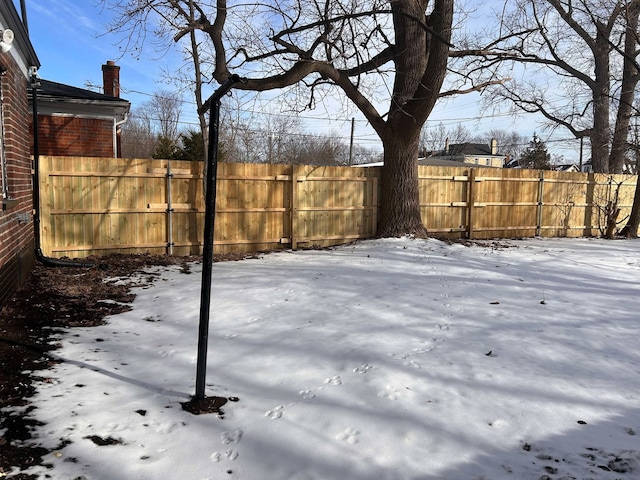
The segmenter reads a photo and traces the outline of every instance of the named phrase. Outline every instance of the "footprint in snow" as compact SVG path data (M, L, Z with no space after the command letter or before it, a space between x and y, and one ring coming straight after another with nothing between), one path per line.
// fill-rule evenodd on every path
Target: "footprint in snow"
M315 393L314 395L311 390L301 390L299 393L302 398L305 399L310 399L315 397Z
M264 416L274 420L282 417L284 411L284 407L283 405L279 405L274 408L273 409L266 412L265 412Z
M229 431L222 432L220 436L222 443L225 444L238 443L241 439L244 433L242 429L238 429L233 431L227 432Z
M404 366L413 368L417 369L421 369L423 365L423 364L415 360L411 360L403 363Z
M235 461L239 457L239 453L235 450L231 449L227 449L222 453L217 451L212 453L210 457L211 462L218 463L222 460L224 455L227 459L231 461Z
M359 441L359 436L360 432L356 429L352 428L347 428L345 431L337 435L336 439L340 441L344 441L352 445L356 445Z
M401 394L398 390L390 385L386 385L385 390L378 393L378 397L381 398L387 398L391 400L396 400L400 398Z
M337 375L333 377L328 379L325 379L324 382L326 384L335 385L333 386L341 385L342 383L342 381L339 375Z
M373 366L367 363L365 363L360 366L354 369L353 371L354 373L363 374L367 373L367 372L373 368Z
M229 459L230 461L234 461L238 458L239 454L236 450L230 449L226 450L225 451L225 457Z

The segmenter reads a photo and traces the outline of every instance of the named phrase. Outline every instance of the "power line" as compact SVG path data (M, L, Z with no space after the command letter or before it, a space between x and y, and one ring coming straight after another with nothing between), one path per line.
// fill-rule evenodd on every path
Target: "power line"
M369 123L366 119L350 118L337 118L328 116L308 115L249 110L244 108L236 108L241 115L252 117L261 117L292 118L310 121L317 121L325 123L343 123L343 128L351 123L352 119L358 124L365 125ZM427 119L423 128L429 129L441 125L448 126L472 122L491 121L498 119L506 119L514 115L510 113L493 113L489 115L480 115L464 117L440 118ZM361 143L371 143L380 144L380 140L376 133L354 135L353 139ZM124 93L132 93L152 98L159 93L150 93L124 87L120 87ZM199 129L200 125L198 120L180 119L177 124ZM557 144L561 143L576 142L576 138L563 138L555 139L548 137L544 142ZM178 98L179 103L193 107L192 113L196 111L197 102ZM285 135L297 137L314 137L319 135L311 133L297 133L289 132ZM331 133L332 137L346 141L350 140L351 136ZM265 130L255 129L250 129L246 131L254 133L261 133ZM526 146L530 142L511 145L515 146ZM464 105L457 108L469 108ZM159 121L156 117L150 120Z

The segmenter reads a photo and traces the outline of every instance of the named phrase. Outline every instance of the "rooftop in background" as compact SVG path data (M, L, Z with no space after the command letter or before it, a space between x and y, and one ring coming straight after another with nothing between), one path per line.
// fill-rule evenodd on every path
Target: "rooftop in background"
M131 105L129 101L124 99L85 89L67 85L49 80L39 79L38 95L39 113L44 114L50 114L55 112L62 113L66 112L70 113L74 112L80 114L84 111L89 114L96 115L102 114L116 117L118 121L122 121L126 119ZM62 105L67 105L66 109Z
M127 100L117 97L112 96L89 90L71 86L48 80L41 79L39 80L40 86L38 92L39 98L55 97L62 98L93 102L107 102L111 101L120 104L130 104Z
M452 156L467 155L472 156L474 155L479 156L496 155L492 150L490 145L483 144L479 143L462 143L460 144L454 144L448 145L448 150L435 153L439 156L448 155Z
M418 160L418 165L423 166L432 166L455 167L472 167L470 168L488 167L485 165L479 165L472 163L463 163L460 161L443 159L441 158L429 158L420 157ZM371 162L373 163L357 164L351 165L354 167L381 167L385 164L382 162Z

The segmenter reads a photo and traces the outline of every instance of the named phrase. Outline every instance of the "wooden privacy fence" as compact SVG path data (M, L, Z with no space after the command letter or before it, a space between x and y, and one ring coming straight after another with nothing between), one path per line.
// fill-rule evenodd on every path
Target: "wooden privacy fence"
M111 253L200 254L203 240L204 205L202 163L180 161L68 157L40 157L40 169L42 249L45 255L56 257L81 257ZM379 190L380 168L220 163L218 169L215 239L215 253L245 252L340 244L356 239L375 237L380 199ZM420 166L419 171L422 218L430 233L453 238L481 238L597 235L605 223L603 211L617 194L621 220L630 212L637 177L504 169Z
M606 210L615 201L620 210L618 221L623 221L630 213L637 180L637 176L515 169L452 167L431 167L419 166L421 207L423 222L431 233L439 233L449 237L481 239L540 236L553 237L574 237L599 235L606 229Z
M158 254L188 255L201 253L204 225L203 164L199 162L156 160L61 157L40 157L42 251L52 257L81 257L114 253L133 253L148 252ZM219 163L218 170L215 234L215 253L261 251L304 246L337 244L376 235L378 174L375 170L272 164Z

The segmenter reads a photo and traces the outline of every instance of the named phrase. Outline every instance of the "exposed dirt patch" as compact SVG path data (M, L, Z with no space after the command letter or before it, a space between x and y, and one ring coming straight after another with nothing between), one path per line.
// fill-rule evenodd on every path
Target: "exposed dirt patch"
M86 327L102 324L105 317L129 310L134 297L126 283L109 281L115 277L127 277L143 272L146 267L158 265L180 265L182 273L190 273L190 262L201 261L201 257L174 257L143 255L114 255L107 257L87 259L95 264L89 268L47 267L37 264L28 282L0 311L0 479L16 467L22 470L42 463L42 457L49 451L31 444L31 429L36 425L35 421L27 416L32 409L29 399L35 392L31 381L38 376L38 371L45 369L56 362L47 354L56 347L52 336L62 329L79 326ZM214 257L216 261L240 260L251 256L244 254L227 254ZM17 474L13 479L23 480L35 478L24 474ZM150 275L145 280L151 283L155 278Z

